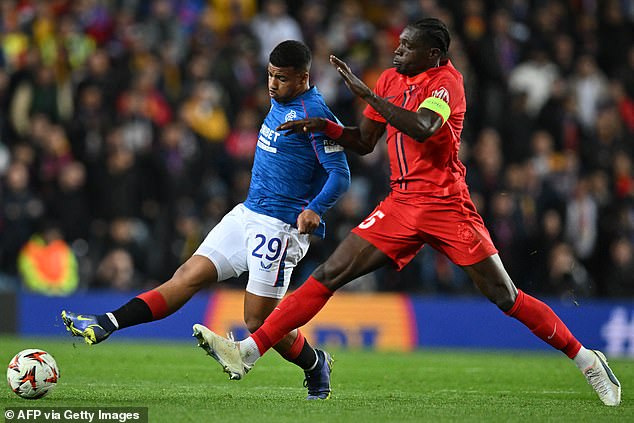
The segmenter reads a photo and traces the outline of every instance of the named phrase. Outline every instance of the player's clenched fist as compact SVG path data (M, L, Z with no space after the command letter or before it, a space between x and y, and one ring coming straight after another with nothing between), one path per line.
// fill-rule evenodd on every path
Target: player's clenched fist
M320 222L320 216L314 211L309 209L305 209L298 215L297 222L297 227L300 234L311 234L319 226Z

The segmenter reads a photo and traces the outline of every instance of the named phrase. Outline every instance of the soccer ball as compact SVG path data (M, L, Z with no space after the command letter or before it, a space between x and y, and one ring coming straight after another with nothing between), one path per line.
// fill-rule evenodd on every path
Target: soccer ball
M59 370L55 360L50 354L45 351L38 349L25 349L15 355L8 365L7 374L7 380L10 388L19 396L26 399L36 399L41 398L48 394L56 385L59 377Z

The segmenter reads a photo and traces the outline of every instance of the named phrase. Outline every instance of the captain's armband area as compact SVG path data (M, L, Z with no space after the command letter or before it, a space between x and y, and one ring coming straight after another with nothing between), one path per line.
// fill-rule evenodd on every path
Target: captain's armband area
M440 115L443 120L443 125L447 120L451 113L451 109L447 102L439 98L435 97L428 97L421 103L418 109L425 108L434 112Z

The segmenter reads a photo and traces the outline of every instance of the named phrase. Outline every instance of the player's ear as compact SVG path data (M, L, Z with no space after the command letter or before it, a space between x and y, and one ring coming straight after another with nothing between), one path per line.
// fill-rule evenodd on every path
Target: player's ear
M429 56L430 60L432 58L440 57L441 53L441 50L438 48L430 48L429 52Z

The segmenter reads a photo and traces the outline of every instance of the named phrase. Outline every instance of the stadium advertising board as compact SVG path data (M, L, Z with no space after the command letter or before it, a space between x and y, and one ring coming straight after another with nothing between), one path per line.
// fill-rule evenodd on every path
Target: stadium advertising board
M315 319L302 328L303 333L310 339L311 343L341 347L369 348L383 350L409 351L417 346L417 336L416 321L409 297L399 294L355 294L342 292L334 296ZM249 335L243 323L242 312L243 293L239 291L220 291L211 299L205 317L204 324L217 333L233 332L236 339L241 339Z
M550 351L550 347L532 335L522 324L500 312L495 306L483 298L429 297L408 296L399 294L364 294L341 292L336 294L316 318L303 329L314 345L328 345L346 348L364 348L382 350L407 351L417 347L541 350ZM634 357L634 304L632 300L616 301L584 300L575 305L547 298L548 303L584 344L605 351L609 356ZM243 291L218 290L210 294L198 294L175 314L161 321L129 328L114 335L112 339L150 338L161 339L178 339L192 342L191 329L193 323L204 323L221 334L231 330L239 340L247 333L242 323ZM17 294L17 333L30 336L53 335L68 336L59 315L62 309L84 312L102 313L117 308L130 298L130 294L98 292L64 297L50 297L23 293ZM10 319L11 307L2 307L3 319Z

